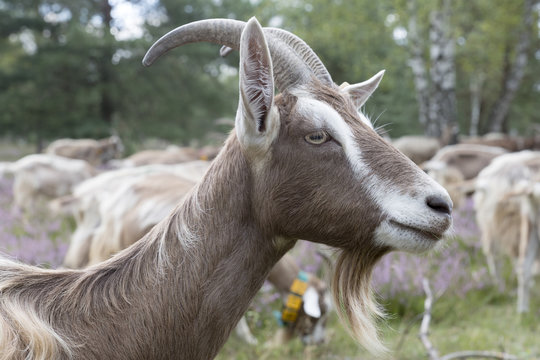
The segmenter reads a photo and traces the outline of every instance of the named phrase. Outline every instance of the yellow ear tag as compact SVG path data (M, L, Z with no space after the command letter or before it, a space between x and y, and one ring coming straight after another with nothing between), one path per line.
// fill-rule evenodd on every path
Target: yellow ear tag
M308 285L307 283L300 280L301 279L296 278L290 288L290 291L294 293L299 295L303 295L304 294L306 290Z
M302 298L296 295L292 294L289 294L287 298L286 307L288 308L296 311L300 309L302 302Z
M298 313L295 311L290 310L288 309L284 309L282 313L282 321L286 323L293 323L296 321Z

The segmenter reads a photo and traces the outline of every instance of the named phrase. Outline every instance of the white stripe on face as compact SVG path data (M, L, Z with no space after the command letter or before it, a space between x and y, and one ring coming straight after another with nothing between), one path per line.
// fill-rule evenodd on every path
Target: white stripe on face
M354 139L354 137L350 128L336 110L331 107L327 104L309 97L298 97L297 105L298 112L308 119L312 120L315 129L328 129L331 136L341 144L355 174L362 178L366 177L369 173L366 164L361 160L360 151Z
M426 205L426 199L428 195L436 195L450 199L445 189L425 174L418 168L416 172L416 178L409 182L415 186L409 191L405 191L394 184L391 179L387 179L381 174L376 173L377 169L370 168L363 159L361 150L349 126L337 111L327 104L309 97L304 92L298 92L297 109L304 118L312 120L315 129L327 129L330 133L342 146L355 177L360 181L373 201L380 207L385 219L377 226L375 240L381 245L405 250L416 251L424 250L433 246L432 242L414 240L414 233L395 226L390 221L424 230L428 233L434 226L438 227L448 220L429 209ZM370 131L369 136L379 136L375 133ZM389 151L388 156L396 156L393 152ZM416 167L411 161L409 166ZM409 194L416 193L414 197Z

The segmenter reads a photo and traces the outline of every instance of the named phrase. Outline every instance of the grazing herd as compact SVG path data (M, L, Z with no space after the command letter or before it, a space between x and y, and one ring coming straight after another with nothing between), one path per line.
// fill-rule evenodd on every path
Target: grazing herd
M234 328L249 343L256 342L242 316L266 278L283 295L283 310L278 317L285 325L273 339L277 344L299 336L306 345L324 341L327 315L334 307L355 338L373 353L385 353L374 321L382 314L371 295L370 274L378 259L392 250L422 252L436 247L450 232L452 207L459 207L465 197L474 193L476 212L489 271L500 282L497 259L504 252L515 260L518 279L518 312L527 311L532 275L538 270L540 219L540 152L525 150L540 144L533 139L490 137L447 146L432 138L405 138L392 143L380 137L360 110L382 80L383 72L359 84L337 86L316 54L299 37L278 28L262 28L254 18L246 23L234 20L214 19L190 23L171 31L154 44L143 61L148 66L167 51L191 42L212 42L240 52L239 101L234 130L219 153L178 147L144 151L120 160L123 148L119 138L54 141L45 151L2 166L0 175L13 174L15 205L30 211L40 202L47 201L53 215L74 217L76 226L61 270L47 270L0 258L0 359L58 359L213 358ZM331 288L314 274L304 273L288 252L300 238L337 249Z

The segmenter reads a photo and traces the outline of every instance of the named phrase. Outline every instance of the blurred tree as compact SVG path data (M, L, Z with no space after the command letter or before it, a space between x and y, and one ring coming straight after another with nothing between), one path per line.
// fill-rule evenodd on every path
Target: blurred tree
M538 67L538 57L535 59L531 51L525 49L523 39L534 34L538 34L538 16L540 8L533 4L538 0L507 0L451 1L451 10L446 17L448 24L447 32L448 46L455 48L455 101L447 97L438 97L432 84L433 67L439 65L444 69L451 70L452 66L447 66L433 55L445 53L433 51L433 36L428 36L433 28L432 15L439 2L420 0L399 0L395 2L399 18L398 26L408 26L407 42L412 54L410 63L415 74L420 123L429 123L428 114L433 102L449 104L455 102L457 106L454 110L458 126L463 129L468 128L471 135L479 134L488 130L507 131L511 129L523 129L523 124L532 122L539 117L528 110L525 117L513 117L509 126L493 126L493 122L500 124L501 118L496 120L495 113L509 119L507 115L517 111L524 115L523 106L529 110L529 103L522 94L515 102L508 89L511 83L516 91L519 87L519 81L507 81L510 77L516 80L521 72L532 74ZM538 87L534 88L533 81L529 81L527 88L538 96ZM521 70L515 69L511 71L511 64L521 64ZM435 121L443 121L446 116L436 116ZM532 42L538 44L539 37L533 35ZM533 59L528 65L526 59Z
M143 69L140 60L153 41L179 24L210 16L238 16L250 12L250 1L227 2L227 15L218 2L162 1L153 5L144 1L100 0L23 0L1 0L0 5L0 48L3 54L0 64L0 103L5 111L0 114L0 125L3 135L30 137L41 148L43 140L61 137L102 137L116 130L123 137L143 138L157 136L187 144L193 137L199 138L212 128L214 119L234 113L237 100L236 85L229 80L229 74L235 74L218 55L219 45L190 46L163 59L150 69ZM127 6L138 9L146 21L141 25L142 37L133 37L128 33L134 29L114 16L115 6Z
M506 43L504 54L504 69L501 88L499 95L489 113L488 119L490 119L489 130L495 132L507 131L508 127L507 123L510 106L520 86L523 79L530 54L531 36L539 32L533 30L534 7L538 0L524 0L522 8L521 24L517 26L514 36L514 40L512 44Z
M149 137L159 137L185 144L196 138L201 138L214 127L214 119L233 115L237 104L237 53L224 60L218 57L219 46L210 44L188 45L156 62L150 69L144 69L139 62L153 41L178 25L208 17L226 17L246 20L255 14L265 26L281 26L298 34L318 53L337 83L362 81L384 68L387 74L379 89L367 105L367 114L389 124L393 136L426 131L428 122L422 116L440 119L457 119L461 127L480 132L490 127L491 121L499 98L507 98L504 88L518 53L524 53L517 45L523 30L525 4L533 3L532 22L528 29L536 32L539 7L534 5L538 0L502 0L452 1L451 12L446 13L438 39L455 48L455 60L438 63L433 55L446 53L432 51L434 41L429 40L429 29L436 29L429 15L441 8L442 1L417 0L416 25L417 43L409 23L411 13L407 8L408 0L353 1L335 0L211 0L0 0L0 104L3 110L0 114L0 133L31 138L38 143L57 137L101 137L115 131L121 136L139 141ZM506 105L508 126L522 131L539 120L536 102L540 88L540 57L531 57L532 50L539 49L539 36L530 37L529 62L523 67L522 86L514 90L515 97ZM424 77L429 85L416 102L415 74L408 65L411 54L424 64ZM445 69L455 74L455 84L445 90L432 87L446 78ZM447 112L437 112L421 98L437 99L436 105L446 102ZM134 13L128 17L121 16L126 9ZM447 48L439 42L439 50Z
M382 69L386 69L386 75L377 91L366 105L366 111L378 125L388 125L386 129L395 135L421 132L422 128L418 121L418 109L415 105L415 95L412 74L406 65L407 51L404 35L405 28L399 25L399 16L396 12L394 1L386 0L378 1L362 0L352 1L336 0L330 1L320 0L308 1L272 1L275 5L275 15L271 22L289 29L306 41L320 57L337 84L346 81L350 83L359 82L367 79Z
M408 30L409 47L411 54L409 64L413 72L419 108L419 120L423 127L426 135L437 137L444 137L445 142L455 142L459 133L459 127L457 122L455 89L456 85L455 50L455 42L451 32L451 0L439 0L429 14L429 40L426 46L418 30L418 6L416 0L408 0L407 7L409 13ZM429 47L429 62L425 61L423 47Z

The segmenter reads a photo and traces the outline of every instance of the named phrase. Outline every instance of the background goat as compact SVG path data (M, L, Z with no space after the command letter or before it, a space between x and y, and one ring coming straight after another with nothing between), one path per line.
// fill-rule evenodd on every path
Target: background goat
M94 166L98 166L106 164L108 161L119 157L125 149L119 137L115 136L110 137L99 140L89 139L60 139L52 142L45 150L46 153L65 157L75 159L85 160Z
M78 185L72 195L53 200L50 205L54 212L73 215L76 222L76 228L71 241L70 246L64 260L64 266L70 268L80 268L102 261L123 248L118 245L105 253L93 251L95 259L90 259L90 246L97 233L103 234L112 238L103 238L110 244L120 244L118 237L113 237L114 231L108 231L108 228L118 229L122 226L114 227L115 221L121 221L127 211L134 211L133 207L137 200L131 196L133 185L143 178L156 174L173 174L177 176L177 181L187 185L187 189L200 179L210 164L206 161L194 161L173 166L155 165L144 166L133 168L119 169L105 172ZM158 215L160 221L172 208L172 204L176 204L186 191L181 192L180 196L173 194L165 209L160 212L157 208L153 218ZM137 239L146 233L139 229L139 222L136 226L138 230ZM159 220L154 220L150 223L155 224Z
M508 152L502 148L490 146L473 144L459 144L442 147L429 161L422 164L422 168L432 177L444 187L448 190L454 204L455 208L459 207L466 195L474 192L475 179L479 172L491 163L493 159Z
M231 20L215 19L192 23L175 29L156 42L145 56L144 63L148 65L166 51L189 42L211 41L240 50L239 102L234 131L204 177L175 210L145 237L111 259L85 270L52 271L1 260L0 269L0 346L5 357L20 358L178 358L212 358L218 351L262 284L272 266L301 238L341 248L341 252L335 266L334 295L340 315L348 319L352 333L371 351L383 351L372 317L378 310L372 299L369 284L372 267L383 254L395 249L419 252L432 249L446 233L451 224L451 201L446 191L365 124L357 110L375 90L382 77L382 72L365 82L339 89L315 54L298 37L279 29L262 29L255 18L246 23ZM274 97L274 85L283 93Z
M441 143L438 138L415 135L408 135L392 140L392 144L400 151L412 160L415 164L420 165L434 156L441 147Z
M499 147L503 148L511 152L515 152L529 149L530 150L540 150L540 136L536 135L528 137L512 136L501 133L489 133L480 137L467 137L460 139L461 142L467 144L475 144Z
M201 157L196 149L188 147L181 147L173 146L163 150L144 150L136 153L122 160L121 161L122 166L126 167L133 166L140 166L154 164L174 164L191 161L199 160Z
M480 172L476 184L476 190L474 196L477 220L481 233L481 237L484 253L486 257L489 271L495 281L502 284L497 267L496 259L501 253L511 256L517 266L519 283L523 283L521 276L524 270L520 269L523 265L530 236L537 236L538 226L537 210L538 206L538 199L535 195L534 186L540 179L540 152L522 151L522 152L506 154L494 159L490 165ZM523 312L525 307L521 306L519 310Z
M85 161L47 154L33 154L24 157L6 166L5 173L11 173L14 178L13 190L15 204L24 209L28 209L33 208L35 204L41 200L48 200L71 193L76 185L87 179L96 175L98 171Z

